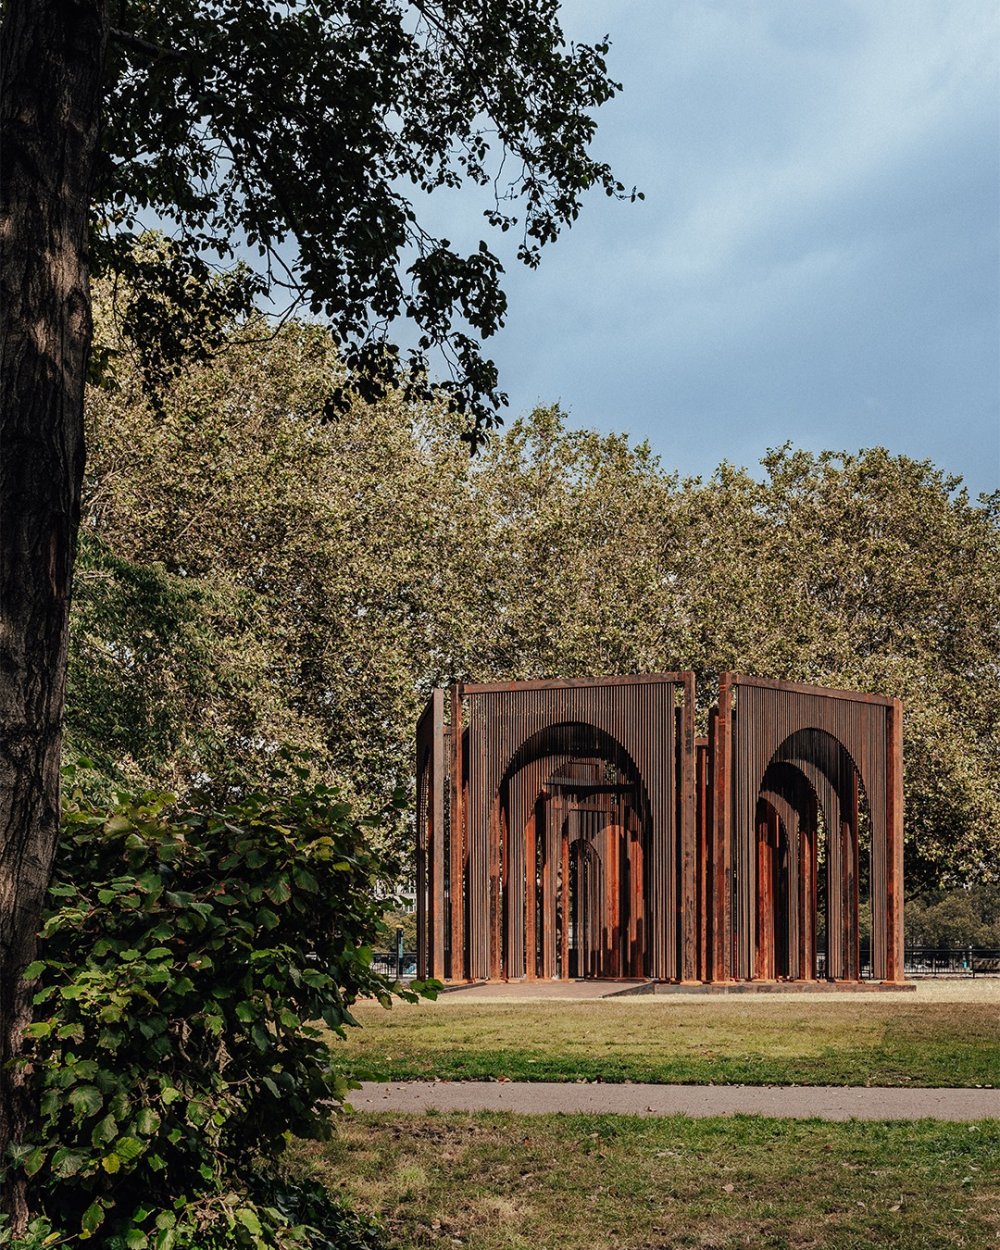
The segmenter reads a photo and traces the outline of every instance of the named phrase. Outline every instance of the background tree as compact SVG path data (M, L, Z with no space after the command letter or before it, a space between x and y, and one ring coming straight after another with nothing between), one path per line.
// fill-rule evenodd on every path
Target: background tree
M430 352L441 351L454 368L445 388L474 440L502 400L494 368L478 348L505 317L500 260L481 239L465 254L427 230L416 207L424 193L469 180L487 189L485 212L492 227L519 230L518 256L528 265L579 211L581 194L596 184L613 196L624 190L587 150L596 126L591 112L613 94L603 45L565 47L552 0L524 0L491 7L474 0L288 0L172 0L158 6L127 0L8 0L4 7L0 59L0 143L4 156L0 209L0 440L0 594L4 615L0 718L0 1072L5 1073L27 1013L20 971L30 958L58 828L58 773L69 604L84 457L81 403L91 331L89 280L93 267L129 269L136 219L147 212L178 226L179 271L201 278L212 252L225 262L240 248L260 259L259 277L243 294L267 288L325 318L351 376L330 381L327 414L342 408L350 385L374 399L396 378L414 394L425 391ZM0 1079L0 1150L20 1118L9 1083ZM416 342L404 362L388 336L394 320L414 322ZM162 317L145 330L168 354L179 345ZM171 287L170 313L188 300L187 281Z
M557 408L515 422L472 462L459 450L447 404L413 403L396 393L323 424L324 381L337 366L329 343L316 327L292 322L268 343L240 346L253 327L238 328L227 351L184 370L150 403L128 346L110 338L118 387L92 389L88 410L91 448L68 717L70 747L97 760L109 778L190 790L210 784L222 796L261 775L283 742L313 751L316 770L371 803L412 782L412 727L431 686L458 679L499 680L692 668L698 676L699 714L704 717L724 668L899 694L906 702L907 876L909 890L996 881L1000 855L1000 526L996 498L976 504L935 467L876 449L854 455L777 450L766 459L762 477L725 465L708 481L682 481L627 436L570 430ZM410 829L400 824L394 833L398 863L409 854ZM136 586L155 590L156 618L149 620Z
M92 388L88 405L89 466L86 481L69 684L68 753L89 756L116 786L165 786L182 793L201 787L219 797L257 783L282 745L311 753L364 803L381 803L408 774L411 752L406 730L415 709L414 675L437 663L445 675L454 664L448 632L467 638L469 625L448 625L440 605L460 603L461 542L456 545L469 459L445 405L408 404L395 395L373 404L356 403L338 422L321 420L329 381L339 368L328 336L317 326L293 322L271 337L261 319L235 329L233 346L206 365L185 370L151 402L144 389L141 366L105 319L103 297L97 309L114 364L113 385Z
M914 944L941 948L974 947L1000 952L1000 891L986 884L975 887L928 891L908 904L906 914L907 940Z

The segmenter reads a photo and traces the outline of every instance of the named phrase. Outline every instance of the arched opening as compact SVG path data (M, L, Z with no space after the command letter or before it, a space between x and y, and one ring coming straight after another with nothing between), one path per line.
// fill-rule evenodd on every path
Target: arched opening
M870 904L869 854L862 854L867 806L859 770L843 745L827 731L809 728L790 735L772 756L762 779L757 800L757 881L754 976L763 980L859 980L864 970L862 931L870 932L870 924L860 925L862 896Z
M777 761L768 766L760 789L757 808L757 899L754 978L768 980L808 980L816 978L819 905L821 901L819 862L821 852L819 810L816 793L807 775L787 762Z
M649 851L650 824L648 798L637 769L620 742L590 724L569 722L546 729L535 735L518 750L499 787L497 817L501 838L502 974L508 978L635 977L646 975L646 917L650 911L645 866Z

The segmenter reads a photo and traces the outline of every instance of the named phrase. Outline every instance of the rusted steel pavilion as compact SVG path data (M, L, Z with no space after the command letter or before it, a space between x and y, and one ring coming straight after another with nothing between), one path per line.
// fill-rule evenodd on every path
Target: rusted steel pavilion
M858 981L862 976L861 899L866 892L871 912L869 974L874 981L902 982L902 706L898 699L724 673L705 739L695 737L695 674L668 673L614 678L456 686L434 691L417 728L417 893L419 973L450 981L574 978L645 978L678 983L749 981Z

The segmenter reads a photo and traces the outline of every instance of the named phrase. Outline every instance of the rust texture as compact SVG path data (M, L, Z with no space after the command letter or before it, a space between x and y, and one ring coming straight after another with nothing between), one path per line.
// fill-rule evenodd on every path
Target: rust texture
M632 677L459 686L435 691L417 727L417 889L419 973L447 980L647 977L672 982L859 980L863 972L882 982L902 979L902 707L897 699L723 673L705 739L694 738L695 682L691 672ZM871 945L864 962L858 927L864 895L871 907Z

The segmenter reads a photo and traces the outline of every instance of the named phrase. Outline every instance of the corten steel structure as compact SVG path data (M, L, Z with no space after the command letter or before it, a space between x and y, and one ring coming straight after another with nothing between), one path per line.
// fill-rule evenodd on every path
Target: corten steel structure
M417 729L417 889L419 973L453 981L584 977L643 978L677 982L815 981L820 971L830 981L857 981L862 971L859 920L862 871L867 869L872 918L870 975L885 982L902 981L902 706L896 699L723 673L707 739L694 736L695 680L691 672L616 678L460 686L434 691Z

